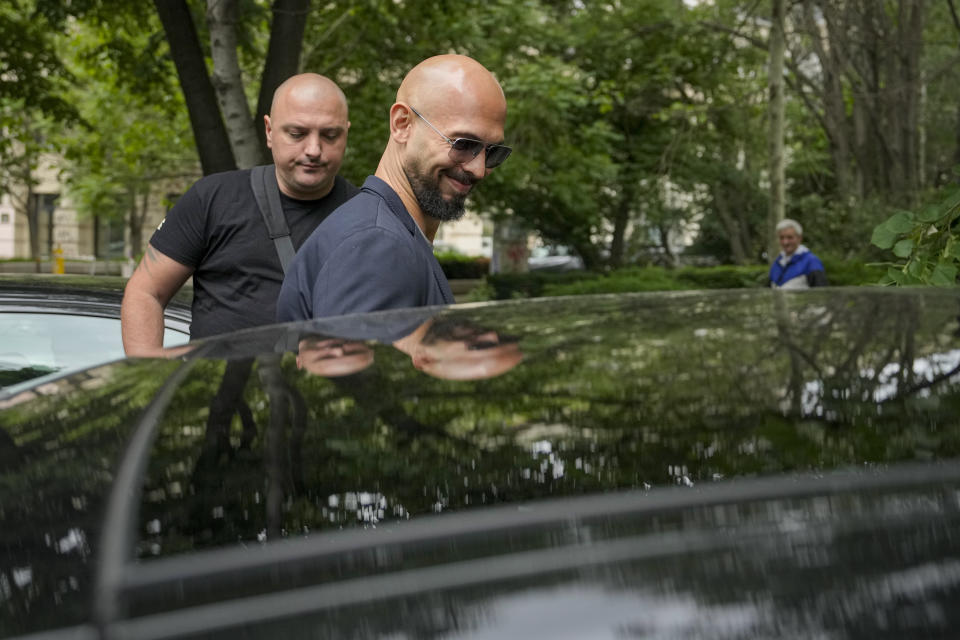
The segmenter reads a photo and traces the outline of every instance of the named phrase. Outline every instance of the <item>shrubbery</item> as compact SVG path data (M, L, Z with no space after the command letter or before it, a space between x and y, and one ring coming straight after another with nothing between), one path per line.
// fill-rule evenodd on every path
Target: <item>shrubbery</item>
M865 264L861 262L846 262L823 259L824 265L830 286L845 286L876 285L880 284L887 270L886 265L876 264Z
M768 283L769 266L759 265L741 266L723 265L712 267L685 267L675 271L675 277L678 281L691 284L693 289L716 289L766 287Z
M739 266L726 265L713 267L687 267L676 269L660 267L630 267L603 274L584 271L552 272L538 271L519 274L499 274L487 276L484 286L471 295L471 299L502 299L591 294L708 289L751 288L767 287L768 267L763 265ZM824 261L830 285L837 286L873 285L879 282L885 270L884 266L838 261Z
M490 265L490 259L483 257L472 257L453 252L445 252L436 255L442 269L448 279L477 279L484 278L489 273Z

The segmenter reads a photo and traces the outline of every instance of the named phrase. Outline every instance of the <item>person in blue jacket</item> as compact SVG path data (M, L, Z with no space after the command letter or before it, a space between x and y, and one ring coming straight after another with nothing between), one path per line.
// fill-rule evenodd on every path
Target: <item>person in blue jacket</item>
M781 252L770 266L769 279L771 288L800 289L828 285L823 264L820 259L802 244L802 227L797 221L790 219L783 219L776 227Z

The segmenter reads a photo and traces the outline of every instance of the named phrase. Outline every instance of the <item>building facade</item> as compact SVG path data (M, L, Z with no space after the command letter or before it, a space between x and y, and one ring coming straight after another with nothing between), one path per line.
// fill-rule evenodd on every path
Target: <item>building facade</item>
M0 197L0 259L51 259L58 249L64 259L83 260L105 260L131 257L130 236L127 220L95 216L83 216L78 213L59 176L57 156L43 156L34 175L34 186L16 185ZM171 201L196 178L192 178L158 185L148 203L140 224L142 243L147 243L153 231L165 215ZM35 228L37 255L33 255L31 249L31 226Z

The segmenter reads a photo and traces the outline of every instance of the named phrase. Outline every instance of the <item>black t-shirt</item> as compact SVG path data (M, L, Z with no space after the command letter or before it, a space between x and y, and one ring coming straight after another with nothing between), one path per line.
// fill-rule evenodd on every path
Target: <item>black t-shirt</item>
M250 184L250 170L239 170L206 176L195 183L175 204L150 240L150 244L160 252L180 263L194 268L194 297L192 305L191 338L195 339L275 322L276 304L283 278L283 273L274 243L269 236ZM311 233L331 212L358 192L358 188L337 175L333 189L323 199L306 201L289 198L281 192L281 200L294 248L298 249Z

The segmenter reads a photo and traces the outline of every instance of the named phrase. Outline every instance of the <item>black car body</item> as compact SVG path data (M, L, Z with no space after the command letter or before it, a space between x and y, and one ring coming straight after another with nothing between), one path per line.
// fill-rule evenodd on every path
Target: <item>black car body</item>
M577 297L401 311L269 327L204 341L176 360L124 360L0 398L0 637L42 633L44 638L781 638L945 638L960 635L960 297L955 290L822 289L793 293L762 290Z
M0 387L5 387L43 376L52 377L124 357L120 331L120 308L125 280L121 278L55 275L2 275L0 279ZM165 329L164 346L169 347L188 342L191 313L188 300L177 298L166 307L164 317Z

